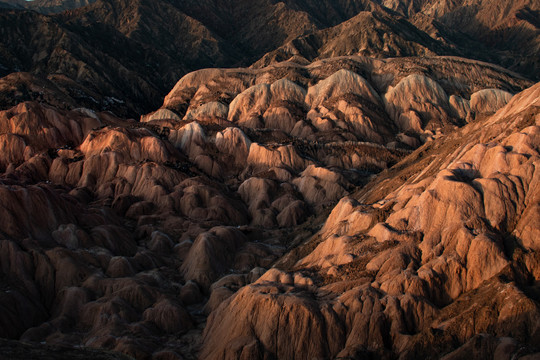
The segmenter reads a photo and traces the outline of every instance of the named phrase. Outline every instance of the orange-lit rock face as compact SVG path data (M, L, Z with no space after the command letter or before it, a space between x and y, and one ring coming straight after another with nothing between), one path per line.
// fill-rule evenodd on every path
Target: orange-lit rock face
M442 339L457 338L462 342L479 332L491 331L500 337L506 328L523 341L529 341L540 334L539 313L535 300L521 291L531 279L538 279L538 203L537 184L540 178L535 166L539 162L540 118L538 112L540 89L539 84L516 96L503 108L485 121L472 124L410 155L403 163L416 159L409 167L396 167L393 174L384 174L366 186L357 199L345 198L334 208L323 228L312 241L317 245L293 262L281 262L282 270L273 269L232 296L212 313L205 331L201 357L207 359L251 355L256 357L301 358L305 355L326 358L353 356L364 353L384 354L389 351L408 357L452 348L437 341L435 348L425 349L431 329L439 329ZM428 162L416 156L422 150L431 158ZM380 187L386 182L395 182L386 191ZM406 178L399 177L401 171L410 171ZM505 341L491 338L495 346ZM481 346L484 352L494 351Z
M5 316L0 317L0 337L50 344L114 350L140 359L305 358L410 358L458 356L466 351L502 352L518 346L528 349L540 333L536 283L540 275L538 168L540 152L539 84L513 95L532 83L488 64L453 58L374 59L352 56L299 64L285 61L265 68L200 70L182 77L165 99L163 107L134 121L87 109L63 110L30 101L0 112L0 305Z

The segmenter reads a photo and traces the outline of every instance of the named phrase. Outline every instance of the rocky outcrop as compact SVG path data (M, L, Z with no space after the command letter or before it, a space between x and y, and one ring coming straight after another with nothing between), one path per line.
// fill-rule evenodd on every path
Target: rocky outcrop
M464 124L476 110L470 108L472 93L481 90L473 102L477 103L490 92L481 88L468 77L468 73L476 73L487 82L496 81L506 92L516 85L501 80L499 71L477 62L465 62L452 58L432 58L421 62L417 59L402 60L390 59L384 61L358 57L350 57L316 62L307 66L287 62L260 69L245 71L238 69L206 69L189 74L179 81L165 99L163 108L180 112L188 109L185 119L223 124L226 110L228 120L238 126L259 129L271 129L309 140L344 141L348 140L367 141L382 144L399 144L407 148L414 148L423 142L437 136L449 126ZM447 71L447 66L462 74L455 82L436 74ZM492 99L483 101L497 109L504 105L503 96L499 102L494 94Z
M340 70L309 89L306 98L306 103L313 108L320 106L326 101L334 97L338 97L349 94L360 96L371 102L376 103L380 101L378 96L367 81L359 75L347 70Z
M86 113L83 111L59 112L55 109L45 106L40 106L34 103L22 103L11 109L0 113L0 132L4 134L11 134L26 140L30 147L29 151L37 152L45 149L54 148L59 148L66 145L73 146L80 144L92 129L100 126L101 122L92 112Z
M495 89L486 89L476 92L471 95L470 104L470 112L473 117L477 114L491 114L495 112L501 108L509 102L513 95L507 92Z
M181 120L179 116L175 113L174 112L167 109L160 109L158 110L145 116L141 117L141 122L148 122L156 120L166 120L179 121Z
M210 119L215 118L221 118L226 119L229 111L227 106L219 102L210 102L191 110L186 113L185 118L187 120L203 119L210 118Z
M274 227L277 223L281 227L288 227L298 225L304 221L307 214L307 209L303 201L299 199L301 196L295 192L292 186L286 182L282 183L276 180L251 177L240 185L238 192L245 203L249 205L249 210L252 220L252 224L265 227Z
M448 115L449 101L448 96L440 85L428 77L420 75L411 75L401 80L395 87L391 87L385 95L385 100L386 108L390 116L396 123L401 131L406 131L421 132L429 125L432 130L434 126L440 127L450 120Z
M310 165L302 172L300 177L293 182L298 188L308 202L312 204L322 204L335 201L342 197L346 192L347 182L344 177L339 174L326 169Z
M257 169L263 168L283 167L294 171L298 171L305 168L308 161L299 156L299 155L295 148L291 146L280 146L275 149L254 143L250 147L249 154L247 160L247 164L252 166Z
M288 79L281 79L269 85L267 84L257 84L247 89L235 97L230 105L228 119L233 122L237 122L240 124L245 124L250 127L257 127L256 122L264 115L264 119L269 121L271 127L273 119L271 113L272 105L284 102L289 102L295 104L302 108L305 95L305 90Z
M232 267L236 251L247 241L244 234L237 230L224 228L215 228L206 233L200 234L194 242L180 270L187 280L194 280L207 289L219 276L224 274Z

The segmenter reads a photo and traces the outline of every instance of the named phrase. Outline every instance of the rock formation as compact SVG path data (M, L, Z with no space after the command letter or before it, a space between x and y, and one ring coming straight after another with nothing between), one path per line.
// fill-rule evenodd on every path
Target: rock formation
M304 245L308 255L295 257L290 254L255 282L239 290L212 313L204 332L201 358L299 358L310 357L333 358L364 356L414 358L444 354L453 348L446 339L455 339L464 346L444 358L458 358L472 348L484 356L518 356L516 343L529 343L531 348L540 334L540 315L535 297L526 294L537 291L535 281L538 275L538 195L536 190L539 177L534 164L539 161L540 119L538 115L540 88L538 84L514 97L508 104L486 120L468 125L444 139L432 141L403 160L410 167L396 167L378 177L357 194L342 199L332 212L321 231ZM485 338L467 341L473 334L486 333Z
M378 358L382 359L459 358L532 359L540 355L540 193L540 85L498 65L505 65L536 79L537 7L531 0L497 4L489 0L468 0L465 6L446 1L310 0L198 1L155 0L42 1L20 4L14 0L0 7L0 310L0 354L11 359L41 358L230 359ZM486 48L498 33L502 43ZM470 58L492 60L495 65ZM524 57L515 55L521 45ZM459 21L464 14L471 24Z
M0 84L10 88L9 96L0 91L0 108L6 109L22 101L42 101L70 109L81 105L98 111L109 110L125 117L136 117L157 107L162 97L183 74L205 67L251 65L259 68L288 60L304 65L316 60L355 55L380 58L412 56L460 56L495 63L537 80L539 71L535 56L539 49L537 13L540 9L534 0L509 1L471 0L464 5L453 2L360 0L340 1L290 0L285 1L257 0L248 4L243 0L232 0L226 4L208 0L200 1L157 0L151 3L141 0L5 0L0 15L0 23L5 32L0 40L2 59L0 63ZM214 115L224 109L213 103L211 111ZM28 83L28 76L35 78Z

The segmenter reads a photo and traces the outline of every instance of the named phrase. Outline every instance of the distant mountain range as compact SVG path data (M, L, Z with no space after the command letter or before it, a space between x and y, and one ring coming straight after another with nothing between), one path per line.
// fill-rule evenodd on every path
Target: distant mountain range
M58 13L66 10L73 9L85 6L91 4L96 0L6 0L2 2L1 1L0 6L7 7L17 8L21 9L24 8L46 14Z
M540 77L540 66L536 54L540 53L539 8L533 0L510 1L470 0L462 6L453 1L413 1L343 0L335 1L291 0L280 2L273 0L231 1L127 0L70 1L38 0L31 1L7 0L0 14L0 24L3 36L0 40L0 76L6 76L15 72L26 72L31 75L0 78L0 103L4 109L23 100L64 99L58 106L70 107L75 104L101 110L111 110L120 115L135 116L157 107L167 90L185 73L204 67L265 66L278 61L291 60L300 62L345 55L363 55L379 57L453 55L482 60L501 65L533 80ZM44 84L40 92L29 85L38 81ZM19 10L5 10L6 5ZM35 11L21 10L22 6Z

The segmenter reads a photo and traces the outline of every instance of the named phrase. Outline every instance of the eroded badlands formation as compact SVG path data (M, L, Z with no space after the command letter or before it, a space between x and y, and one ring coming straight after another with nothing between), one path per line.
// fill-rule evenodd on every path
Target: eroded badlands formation
M378 59L351 56L306 63L283 62L263 68L199 70L184 76L167 96L161 108L134 121L83 108L64 110L28 101L0 113L0 309L0 337L45 344L113 350L139 359L171 359L436 358L457 359L474 354L501 359L532 359L540 336L540 171L540 86L496 66L459 58L442 57Z
M103 111L112 111L121 117L134 117L154 110L178 79L189 72L206 67L266 66L288 60L304 65L314 61L340 56L360 55L381 58L395 57L458 56L499 64L537 82L540 78L538 55L540 51L539 20L540 5L537 0L312 0L38 0L0 0L0 109L5 110L24 101L43 101L65 110L81 106Z

